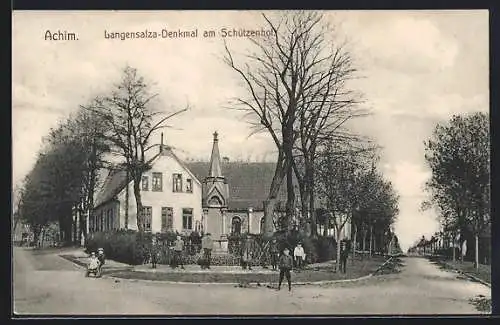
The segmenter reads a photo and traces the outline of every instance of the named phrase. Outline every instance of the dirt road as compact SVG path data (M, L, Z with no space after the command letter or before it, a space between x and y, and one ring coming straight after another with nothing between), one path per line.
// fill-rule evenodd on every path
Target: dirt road
M95 315L110 314L116 315L149 314L161 315L212 314L384 314L479 314L469 299L479 295L491 298L491 289L481 284L458 278L456 274L444 271L422 258L404 258L405 267L401 273L378 276L357 282L337 284L325 286L295 286L291 293L286 290L276 291L265 287L245 288L236 288L231 285L186 285L107 278L96 279L84 277L84 271L68 261L61 258L54 252L37 252L21 248L14 248L14 309L17 314Z

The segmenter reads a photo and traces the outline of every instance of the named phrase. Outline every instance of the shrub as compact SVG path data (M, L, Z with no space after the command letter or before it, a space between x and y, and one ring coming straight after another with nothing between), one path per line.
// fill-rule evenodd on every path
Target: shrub
M139 234L138 232L131 230L118 230L118 231L91 233L88 237L86 243L86 253L94 252L101 247L103 248L107 258L120 262L135 265L143 264L145 257L149 254L149 250L151 243L152 235L147 233Z
M316 262L322 262L334 259L336 258L336 245L335 240L331 237L319 236L315 239L314 243L316 254Z

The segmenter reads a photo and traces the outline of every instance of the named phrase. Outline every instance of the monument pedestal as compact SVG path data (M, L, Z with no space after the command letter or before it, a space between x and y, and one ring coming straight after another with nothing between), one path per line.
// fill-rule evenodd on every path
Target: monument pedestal
M228 240L226 235L221 235L221 238L218 240L214 240L214 253L228 253Z

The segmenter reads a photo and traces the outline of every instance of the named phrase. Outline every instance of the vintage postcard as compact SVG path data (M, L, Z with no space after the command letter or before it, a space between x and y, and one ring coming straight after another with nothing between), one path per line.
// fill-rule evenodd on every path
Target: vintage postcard
M12 116L13 170L12 217L13 313L15 317L89 315L161 315L390 315L491 314L491 252L489 90L489 12L484 10L436 11L213 11L12 11Z

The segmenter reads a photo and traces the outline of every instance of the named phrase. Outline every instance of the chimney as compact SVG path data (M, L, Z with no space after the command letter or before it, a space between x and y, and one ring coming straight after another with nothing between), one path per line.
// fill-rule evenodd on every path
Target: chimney
M163 151L163 131L161 134L161 139L159 151L160 155Z

